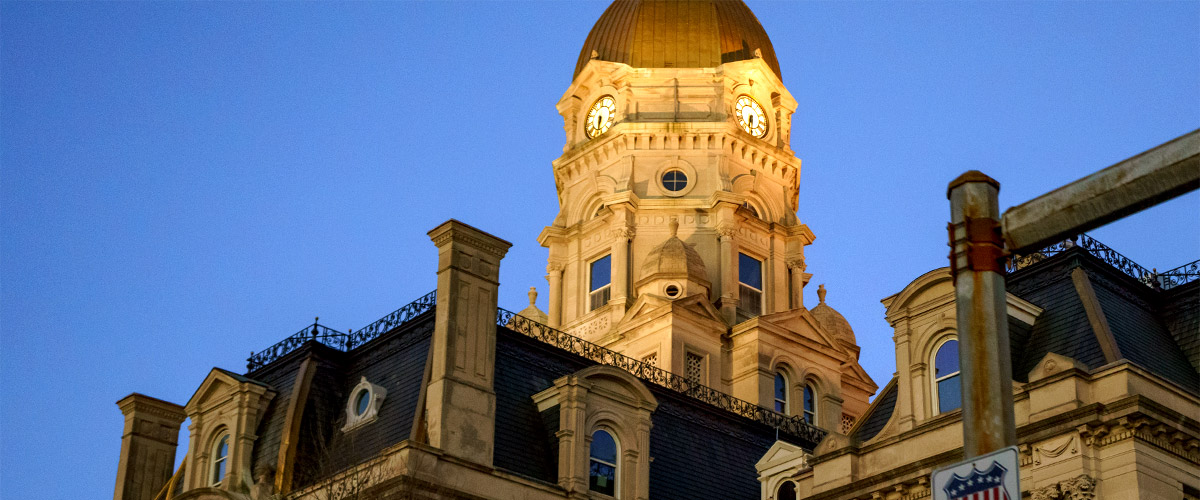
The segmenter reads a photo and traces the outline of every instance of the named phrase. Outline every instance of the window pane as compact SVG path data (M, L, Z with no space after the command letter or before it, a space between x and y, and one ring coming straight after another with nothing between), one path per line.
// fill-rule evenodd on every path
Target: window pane
M364 389L359 391L355 405L356 409L356 415L363 415L367 410L370 399L370 394L368 390Z
M762 262L744 254L739 254L739 281L743 284L750 286L762 291Z
M616 470L617 458L617 447L614 439L607 431L597 430L592 437L590 453L589 489L608 495L615 495Z
M952 374L959 371L959 367L958 344L957 340L950 340L943 344L939 349L935 357L934 375L934 379Z
M777 373L775 377L775 399L780 400L786 400L786 383L785 379L781 373Z
M610 284L611 280L611 260L610 256L606 256L591 263L591 282L590 291L594 291L602 287Z
M685 188L687 184L687 177L683 172L675 170L665 172L662 179L663 185L668 191L676 192Z
M615 487L616 471L614 467L593 460L590 462L589 489L606 495L615 496Z
M948 412L961 408L961 388L958 374L937 382L939 408L939 412Z
M776 500L796 500L796 493L795 484L790 481L785 481L780 487L776 496Z
M607 431L599 430L593 434L593 439L591 445L591 458L615 464L617 454L615 440Z

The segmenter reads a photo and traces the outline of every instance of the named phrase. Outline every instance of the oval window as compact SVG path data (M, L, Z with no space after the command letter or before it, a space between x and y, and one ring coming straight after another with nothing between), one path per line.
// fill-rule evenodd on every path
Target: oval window
M669 170L663 174L662 180L662 184L665 189L671 192L678 192L686 188L688 180L686 174L679 170Z
M363 415L368 409L370 401L370 392L364 388L357 393L355 403L356 415Z
M665 293L668 297L672 298L676 298L680 294L680 290L678 286L672 284L665 287Z

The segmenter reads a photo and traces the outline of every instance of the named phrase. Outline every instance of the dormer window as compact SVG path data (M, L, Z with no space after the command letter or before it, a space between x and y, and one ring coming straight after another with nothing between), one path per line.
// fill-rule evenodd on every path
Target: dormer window
M224 480L226 475L228 466L229 444L229 433L222 432L220 436L215 442L212 453L213 458L212 467L212 477L211 484L214 486L220 486Z
M610 298L611 280L611 255L605 255L605 256L592 262L589 267L590 284L589 289L589 311L597 309L607 304Z
M360 381L350 392L350 397L347 402L346 413L346 423L343 427L342 431L349 431L377 420L379 408L386 396L387 390L370 382L363 376Z
M589 481L589 490L616 498L618 473L617 452L618 448L616 440L608 431L601 429L593 433L590 448Z
M932 400L934 404L934 414L948 412L961 408L961 390L958 347L957 339L950 339L943 342L935 351L933 362L934 382L933 386L934 396Z

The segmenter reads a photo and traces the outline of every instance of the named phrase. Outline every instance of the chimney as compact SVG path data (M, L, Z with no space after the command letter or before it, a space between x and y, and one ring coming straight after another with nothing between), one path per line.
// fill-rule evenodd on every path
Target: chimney
M180 426L186 416L182 406L139 394L134 393L116 402L125 417L114 500L152 500L172 476Z
M490 467L493 460L495 406L494 377L498 280L500 261L511 247L510 243L455 220L450 220L427 233L438 248L437 299L434 331L430 349L432 368L426 394L426 409L429 443L448 454Z

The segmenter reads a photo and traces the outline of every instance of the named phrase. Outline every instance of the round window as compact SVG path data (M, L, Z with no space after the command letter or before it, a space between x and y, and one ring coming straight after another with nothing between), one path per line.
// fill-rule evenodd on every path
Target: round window
M662 181L663 187L670 192L678 192L686 188L688 181L686 174L679 170L669 170L663 174Z
M367 411L370 401L370 393L367 389L363 389L358 392L355 401L355 407L356 415L363 415Z
M666 286L664 290L665 294L671 298L675 298L679 296L680 290L678 286L672 284Z

